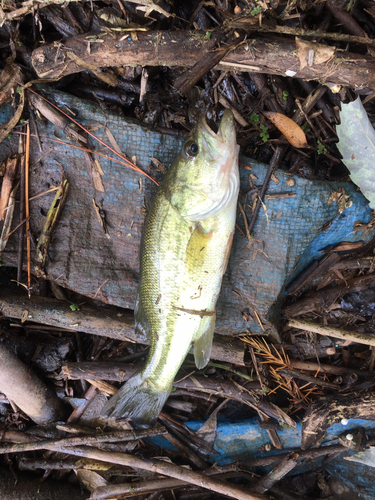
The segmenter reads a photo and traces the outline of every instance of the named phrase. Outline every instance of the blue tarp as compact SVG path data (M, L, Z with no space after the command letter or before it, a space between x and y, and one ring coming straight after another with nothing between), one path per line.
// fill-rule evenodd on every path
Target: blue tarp
M254 308L261 318L265 330L276 336L284 287L291 276L299 273L311 260L323 257L319 251L328 245L346 241L366 240L372 236L372 232L354 231L354 222L369 223L371 212L365 199L354 184L309 180L277 170L271 182L254 228L254 238L249 241L238 230L235 235L232 252L217 307L216 333L232 335L248 331L257 332L263 331L254 316ZM150 181L124 166L98 157L103 173L104 193L96 192L86 170L85 162L81 151L49 141L44 137L55 137L54 127L48 123L37 125L42 138L43 152L38 149L36 142L32 139L31 164L45 152L50 151L34 169L31 178L31 194L39 193L60 182L62 167L70 183L67 201L49 249L51 260L47 264L48 277L61 285L88 296L122 307L133 308L138 279L138 253L145 214L156 189ZM138 166L160 179L161 175L150 169L151 156L168 165L181 147L182 139L161 134L130 119L100 110L93 103L46 88L46 95L63 109L70 108L79 122L93 127L96 135L109 143L103 127L105 123L114 136L121 150L130 158L135 157ZM250 190L249 175L254 186L261 186L268 167L241 156L241 193ZM39 234L54 193L39 199L31 204L31 227L35 237ZM350 197L351 205L340 214L337 202L328 203L331 193L343 188ZM92 201L93 197L103 207L111 238L107 238L100 228ZM16 263L17 237L11 237L1 261L5 263ZM0 145L0 161L17 149L18 135ZM250 220L253 200L239 197ZM11 114L10 107L4 107L0 112L0 124L8 120ZM238 226L244 228L242 216L238 214ZM66 139L62 132L58 131L59 137ZM103 147L97 144L97 148L105 152Z
M238 462L245 467L246 461L293 451L300 449L302 426L299 422L295 429L286 429L277 432L284 449L262 452L265 445L270 444L270 440L266 431L259 426L259 419L254 419L238 422L234 422L226 420L218 420L217 431L214 448L219 453L212 453L207 460L212 464L216 463L220 465ZM325 468L334 476L342 481L350 488L360 494L365 500L373 500L375 496L375 468L365 465L347 461L342 457L354 455L355 451L347 450L334 460L329 461ZM350 419L346 425L341 424L334 424L328 429L321 447L338 444L339 437L353 432L357 427L365 427L367 435L375 437L375 422L367 420L355 419ZM290 474L294 475L311 470L314 470L321 465L325 457L322 456L313 460L298 460L299 464ZM163 448L176 450L163 436L150 440L155 444ZM248 469L263 475L277 464L271 466L263 467L251 467ZM201 427L202 422L190 422L185 425L195 432Z

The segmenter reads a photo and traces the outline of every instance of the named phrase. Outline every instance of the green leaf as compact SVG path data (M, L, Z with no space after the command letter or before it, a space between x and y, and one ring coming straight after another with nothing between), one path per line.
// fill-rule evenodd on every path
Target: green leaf
M260 121L259 114L255 113L251 113L253 114L250 117L250 123L254 125L256 125L260 123Z
M263 142L267 142L267 141L269 138L268 128L264 125L261 125L260 127L261 131L260 136L262 138Z
M72 311L78 311L80 310L79 306L75 304L71 304L70 307Z
M317 151L319 155L321 154L325 154L327 153L327 149L324 145L319 139L317 142L318 147Z
M346 165L350 172L350 176L353 182L358 185L368 200L371 208L375 209L375 131L370 121L359 97L356 100L347 104L342 104L342 110L340 114L341 124L336 127L337 132L339 139L337 146L343 157L342 161Z
M255 8L251 10L251 14L252 16L256 16L258 14L262 11L262 7L259 5L255 7Z

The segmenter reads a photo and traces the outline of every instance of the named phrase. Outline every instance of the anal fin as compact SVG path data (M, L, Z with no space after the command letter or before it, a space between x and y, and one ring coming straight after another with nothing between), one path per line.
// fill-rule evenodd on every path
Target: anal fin
M208 363L210 359L211 355L212 345L216 319L216 314L205 317L203 321L205 322L204 327L202 334L197 336L194 343L194 355L196 367L200 369L204 368Z

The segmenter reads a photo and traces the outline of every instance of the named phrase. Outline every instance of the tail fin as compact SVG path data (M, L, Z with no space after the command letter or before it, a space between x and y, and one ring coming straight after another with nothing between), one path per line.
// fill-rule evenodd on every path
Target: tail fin
M145 428L154 426L157 419L171 391L171 388L161 392L157 390L149 384L148 380L143 377L141 373L137 373L127 381L107 403L104 407L101 413L103 417L120 418L130 418L133 425L137 428Z

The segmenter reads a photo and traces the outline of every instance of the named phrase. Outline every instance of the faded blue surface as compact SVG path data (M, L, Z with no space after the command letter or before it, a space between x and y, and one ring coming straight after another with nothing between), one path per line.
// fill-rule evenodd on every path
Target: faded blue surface
M217 436L213 447L219 454L212 453L208 460L211 464L215 463L222 465L237 462L243 462L259 457L265 457L293 451L300 449L302 426L298 423L295 429L286 429L277 432L284 449L280 450L273 449L269 452L260 453L259 449L270 442L267 431L259 427L259 419L254 419L241 422L219 421L217 428ZM346 461L342 458L356 453L349 450L344 452L325 466L329 473L341 480L354 491L360 494L367 500L375 500L375 469L365 465ZM355 419L350 419L347 425L335 424L329 428L323 441L322 446L338 444L338 437L359 427L364 427L369 436L375 436L375 422L367 420ZM289 473L293 475L315 469L321 465L324 460L324 456L312 460L299 460L299 465ZM155 444L163 448L177 451L163 436L150 440ZM269 471L275 465L266 467L254 467L249 469L258 473L263 474ZM202 422L190 422L185 425L195 432L201 427Z
M354 224L360 220L365 224L371 221L371 210L369 206L368 201L361 193L355 185L348 183L345 188L346 193L349 194L353 205L345 209L343 213L336 216L333 220L329 228L321 230L307 247L300 257L297 268L288 281L289 282L295 277L314 259L320 260L325 254L320 251L329 245L334 245L342 241L357 241L361 239L368 240L374 235L374 231L370 231L366 234L360 230L360 238L355 238ZM334 187L334 182L331 186Z
M218 421L217 430L217 436L215 440L214 448L219 454L214 453L210 455L209 460L212 463L217 463L221 465L252 459L256 457L264 457L268 456L300 449L301 441L302 425L298 422L295 429L286 429L277 432L283 447L282 450L271 450L270 452L260 453L259 449L270 442L269 437L266 430L259 427L259 419L255 418L253 419L240 422L226 421ZM367 420L355 419L350 419L347 425L335 424L329 428L323 441L322 446L338 444L338 437L342 434L359 427L363 427L371 433L375 434L375 422ZM176 450L164 437L160 436L152 439L153 443L166 449L171 449ZM195 432L201 427L203 422L186 422L187 427Z
M340 480L353 491L357 493L366 500L375 500L375 468L362 464L350 461L347 461L340 457L337 458L328 463L325 469L332 475ZM350 451L345 455L351 456L358 452Z
M287 283L296 276L314 259L319 260L325 255L319 251L330 245L335 245L342 241L350 241L369 240L375 232L355 231L354 223L361 221L364 225L371 220L371 211L365 198L354 184L303 179L278 170L274 173L279 182L271 181L264 200L265 206L261 208L254 229L255 240L248 242L241 237L234 240L234 249L237 255L236 269L231 268L235 290L244 297L248 304L254 304L263 319L268 320L267 326L277 327L280 316L280 306L285 295L284 290ZM240 157L240 162L251 167L251 171L241 170L241 186L245 184L245 179L251 174L258 178L251 181L258 187L262 185L266 172L266 167L244 157ZM337 202L327 205L331 194L340 188L344 189L353 204L340 215ZM250 328L250 332L262 332L260 327L255 320ZM275 198L267 199L268 195L281 195L288 194L289 198ZM247 216L251 217L250 208L247 204ZM241 217L238 223L243 227ZM289 186L291 179L295 185Z

